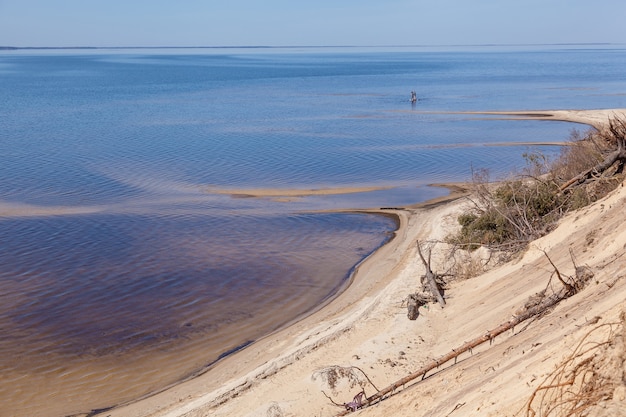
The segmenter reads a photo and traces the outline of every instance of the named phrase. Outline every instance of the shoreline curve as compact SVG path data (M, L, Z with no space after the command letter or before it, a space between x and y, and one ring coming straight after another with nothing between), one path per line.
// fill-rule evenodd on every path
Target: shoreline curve
M413 248L415 240L431 237L441 231L435 230L435 222L441 222L461 209L460 197L447 196L410 207L372 210L348 210L397 216L399 224L394 237L355 267L354 278L349 286L318 309L293 323L259 340L217 363L209 370L201 375L181 382L157 393L127 404L121 404L107 410L106 414L111 417L149 416L170 417L182 417L196 412L200 415L229 405L230 401L306 357L310 353L322 349L327 344L354 330L359 324L359 320L383 301L387 295L385 290L396 285L400 272L413 260L414 252ZM457 114L476 114L512 116L512 120L526 119L563 121L586 124L600 130L612 115L626 116L626 109L605 110L576 110L505 112L453 112ZM454 192L462 194L468 191L459 184Z

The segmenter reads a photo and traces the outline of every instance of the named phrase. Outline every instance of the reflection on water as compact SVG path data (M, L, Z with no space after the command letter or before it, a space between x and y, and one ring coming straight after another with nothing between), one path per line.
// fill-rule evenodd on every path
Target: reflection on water
M335 214L295 215L279 216L160 216L104 215L65 216L24 219L8 219L0 222L2 302L0 306L0 328L12 337L0 339L0 366L3 370L0 396L4 405L12 404L16 415L34 415L28 407L32 400L31 384L37 380L44 386L35 405L52 401L73 404L62 399L68 391L83 390L87 381L93 393L74 394L82 407L96 408L144 394L159 385L171 383L212 362L226 351L268 333L323 302L339 288L338 272L342 270L345 278L350 268L385 240L394 223L383 216L364 220L364 215ZM145 366L163 362L171 365L159 367L159 373L145 371ZM123 394L119 392L121 380L125 383Z
M621 81L626 58L623 50L483 51L401 51L387 52L346 51L331 53L244 53L237 51L112 51L0 52L3 81L0 85L0 292L0 416L63 416L109 406L163 387L211 363L225 353L267 333L319 305L338 290L353 266L386 240L395 226L390 219L359 214L312 214L317 210L405 206L446 193L427 184L468 180L473 168L488 168L496 178L523 164L523 153L534 150L521 142L559 143L566 139L572 125L552 122L510 121L430 112L567 108L626 107ZM217 189L355 189L373 191L347 194L243 198L211 192ZM544 146L541 151L554 156L559 146ZM419 99L413 108L407 99L414 89Z

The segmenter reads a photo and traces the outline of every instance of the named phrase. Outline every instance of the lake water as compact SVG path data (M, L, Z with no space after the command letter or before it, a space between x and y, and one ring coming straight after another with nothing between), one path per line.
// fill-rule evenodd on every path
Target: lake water
M354 266L388 239L396 226L392 219L373 215L325 212L320 210L404 206L446 194L445 190L428 184L469 180L472 169L487 168L495 179L523 166L523 153L539 150L550 156L558 153L558 146L527 147L519 142L563 142L576 125L558 122L501 120L497 118L440 113L457 111L626 108L626 50L621 48L502 48L288 49L225 49L0 51L0 412L0 416L60 416L104 408L165 387L207 366L224 355L284 325L328 300L342 288ZM288 198L243 198L252 190L358 189L377 186L377 191ZM410 91L417 91L418 103L410 104Z

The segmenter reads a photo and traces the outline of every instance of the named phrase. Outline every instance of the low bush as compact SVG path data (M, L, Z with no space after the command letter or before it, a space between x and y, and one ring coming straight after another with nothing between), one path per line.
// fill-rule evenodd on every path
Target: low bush
M561 190L561 184L598 164L613 145L607 136L594 130L583 135L576 131L572 132L568 144L554 161L550 161L540 153L525 154L526 166L521 175L494 184L490 183L487 171L477 171L473 177L474 191L472 195L473 209L459 216L458 221L461 227L458 233L447 238L448 242L469 250L484 246L495 249L515 252L524 249L529 242L544 235L554 228L560 218L569 211L581 208L604 196L618 185L624 179L620 168L616 167L612 171L603 173L602 177L565 191Z

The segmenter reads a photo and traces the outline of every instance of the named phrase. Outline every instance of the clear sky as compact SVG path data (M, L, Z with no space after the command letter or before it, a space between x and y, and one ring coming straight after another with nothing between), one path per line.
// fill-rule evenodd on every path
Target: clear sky
M626 0L0 0L0 46L235 46L256 45L279 46L308 45L355 45L359 46L562 43L626 43Z

